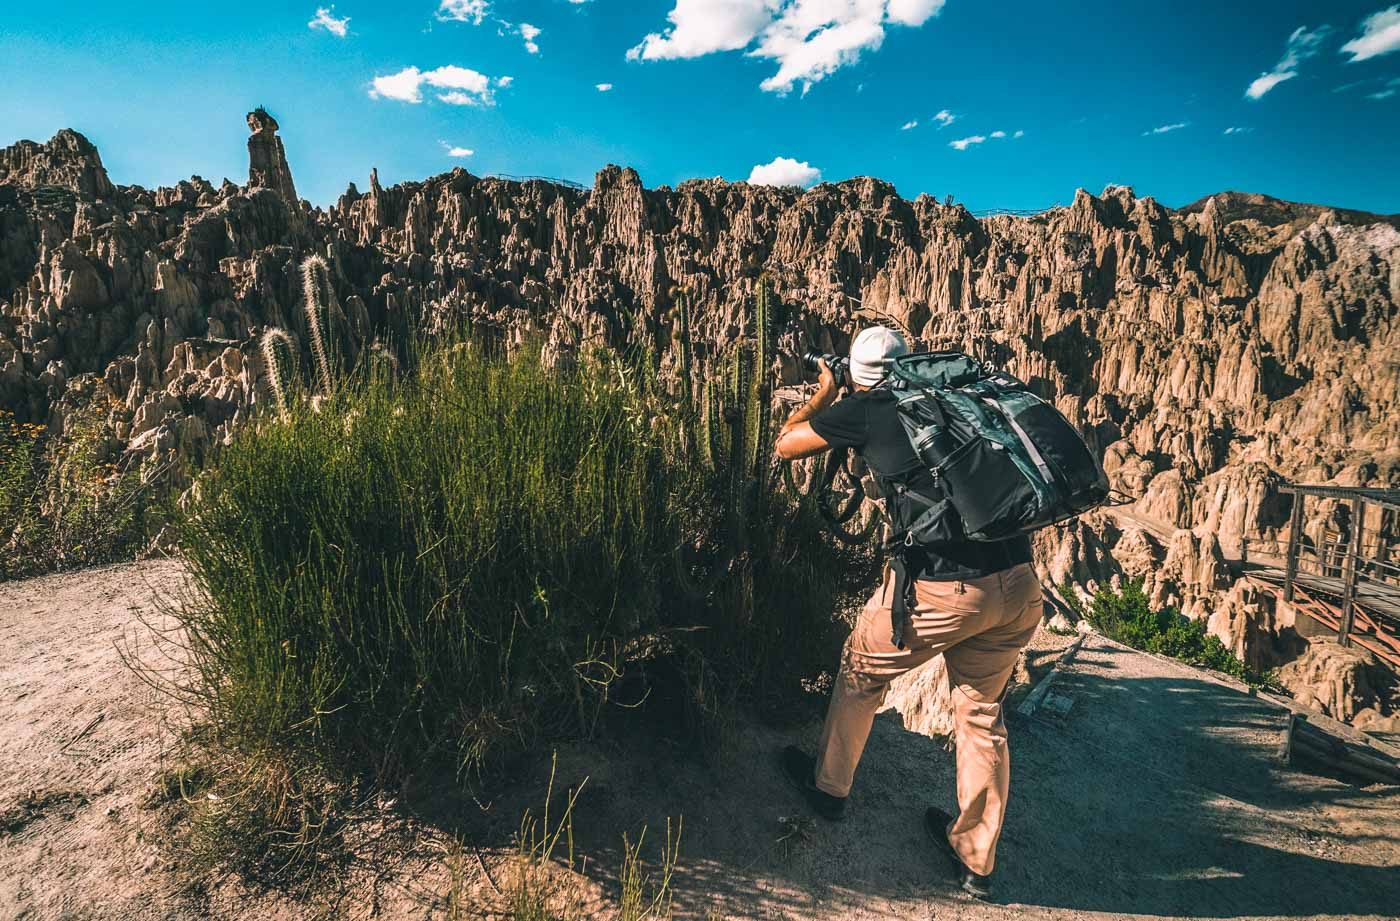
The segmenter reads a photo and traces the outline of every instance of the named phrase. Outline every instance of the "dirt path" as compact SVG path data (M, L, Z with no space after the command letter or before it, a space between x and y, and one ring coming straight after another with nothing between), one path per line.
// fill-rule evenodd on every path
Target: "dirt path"
M998 904L970 903L951 890L919 824L923 804L953 802L953 760L940 741L906 731L896 713L881 714L855 787L849 819L841 825L809 824L786 842L780 817L802 816L800 804L773 770L772 752L792 738L811 744L818 729L814 718L798 733L748 728L719 769L656 750L641 758L624 744L574 746L558 753L561 785L589 778L574 822L596 894L614 890L622 833L648 825L651 843L669 816L685 816L677 890L681 917L793 919L1206 918L1394 918L1400 911L1400 790L1355 786L1271 764L1280 715L1274 706L1171 662L1122 650L1091 637L1056 689L1073 704L1062 721L1012 721L1013 798L1001 852ZM154 616L153 597L177 590L181 570L172 563L145 563L0 585L0 850L0 918L296 918L304 913L293 904L224 882L213 900L191 903L156 839L156 818L138 805L159 770L166 733L151 693L122 665L118 647ZM372 891L361 876L338 901L337 917L436 918L434 890L445 876L420 855L376 867ZM525 770L519 801L494 803L487 862L506 849L523 804L537 802L547 764Z
M151 653L141 618L157 618L153 599L178 590L182 573L177 564L164 562L115 566L0 585L0 817L0 917L42 919L99 915L118 908L136 917L160 917L168 887L162 873L163 856L152 840L139 802L158 768L164 730L151 705L153 692L122 664L120 650L130 643L140 656Z

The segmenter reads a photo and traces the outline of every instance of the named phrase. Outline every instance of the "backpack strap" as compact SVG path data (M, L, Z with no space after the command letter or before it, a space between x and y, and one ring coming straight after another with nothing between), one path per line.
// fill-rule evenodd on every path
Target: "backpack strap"
M891 603L891 619L892 633L891 640L894 646L901 650L905 649L904 638L906 625L909 619L910 598L914 584L909 577L907 562L902 550L897 550L892 556L890 564L895 576L894 587L894 596Z
M918 491L909 489L901 483L895 483L898 499L915 501L926 508L907 528L892 534L886 546L891 552L890 566L895 575L894 594L891 604L892 644L899 649L905 649L904 636L909 617L909 609L913 606L914 580L910 575L910 568L906 553L913 544L911 535L931 522L934 517L947 513L942 504Z

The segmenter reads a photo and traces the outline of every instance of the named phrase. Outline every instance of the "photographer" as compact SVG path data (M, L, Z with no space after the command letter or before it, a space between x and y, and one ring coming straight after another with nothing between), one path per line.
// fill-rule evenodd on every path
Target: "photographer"
M818 814L833 821L843 817L854 774L889 682L943 652L955 717L958 816L930 806L924 818L928 831L953 862L960 887L976 897L987 898L1009 789L1010 765L1001 703L1019 655L1043 617L1041 588L1033 568L1029 539L1023 536L999 542L961 542L906 548L902 556L910 587L903 646L894 645L892 621L897 580L894 566L886 565L882 584L863 608L846 643L816 757L791 746L782 753L782 768ZM910 351L902 336L881 326L862 330L852 343L847 374L852 392L838 401L840 383L826 361L821 362L817 392L784 423L775 450L785 460L804 458L832 448L856 450L867 463L885 491L887 482L937 489L932 474L914 452L897 413L894 392L882 386L890 361Z

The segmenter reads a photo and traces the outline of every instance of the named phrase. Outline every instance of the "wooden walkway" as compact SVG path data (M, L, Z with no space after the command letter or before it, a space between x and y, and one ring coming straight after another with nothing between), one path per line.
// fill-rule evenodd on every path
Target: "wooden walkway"
M1367 612L1400 628L1400 586L1370 581L1357 582L1354 596L1356 603L1366 608ZM1343 597L1344 585L1342 578L1301 572L1294 576L1295 586L1301 586L1313 595L1339 600ZM1246 575L1265 580L1278 585L1283 585L1285 580L1284 568L1265 564L1245 564L1243 570Z
M1348 635L1351 641L1372 653L1392 667L1400 671L1400 588L1382 583L1367 583L1357 586L1353 599L1353 622ZM1340 634L1342 618L1341 601L1344 594L1343 579L1311 574L1296 574L1293 581L1294 595L1292 603L1295 609ZM1244 568L1244 575L1264 587L1277 593L1285 585L1286 575L1282 568L1248 563Z

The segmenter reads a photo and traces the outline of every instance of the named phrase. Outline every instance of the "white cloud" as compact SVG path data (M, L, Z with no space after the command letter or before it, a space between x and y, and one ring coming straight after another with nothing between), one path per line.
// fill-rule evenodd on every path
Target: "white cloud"
M490 9L490 0L442 0L435 17L441 21L451 21L470 22L475 25L480 25Z
M1299 26L1289 37L1286 44L1285 53L1273 69L1262 74L1250 83L1245 92L1245 97L1257 101L1279 84L1297 76L1301 62L1318 54L1322 42L1330 32L1330 26L1324 25L1310 32L1306 26Z
M990 139L1020 138L1024 136L1024 131L1018 130L1009 135L1005 130L997 129L986 135L974 135L948 142L949 146L962 152L972 146L984 143Z
M509 75L497 78L496 81L498 87L503 88L509 87L513 83L514 77Z
M1173 123L1163 125L1143 132L1143 136L1158 135L1167 133L1187 127L1190 123Z
M750 184L759 185L809 187L821 180L821 172L805 161L799 162L794 159L779 156L769 163L754 166L747 180Z
M667 18L671 24L664 33L650 33L626 54L630 60L655 60L693 58L720 51L730 51L745 48L772 19L772 11L767 0L678 0Z
M386 98L416 104L422 102L421 87L424 75L415 67L409 67L395 74L384 76L377 76L373 79L370 94L371 98Z
M594 86L598 92L610 92L613 88L613 83L599 83Z
M764 30L757 46L748 54L778 61L778 71L760 83L761 89L785 94L800 82L804 93L813 85L842 67L855 63L864 50L878 50L885 36L884 26L885 0L796 0L783 9L779 17Z
M1362 33L1341 47L1341 52L1352 54L1351 63L1364 60L1400 50L1400 4L1376 12L1365 19L1362 24Z
M698 57L709 53L748 49L748 55L777 61L778 71L760 83L763 90L784 94L800 83L804 92L833 72L858 60L861 52L880 48L888 25L918 27L942 10L945 0L677 0L668 17L670 25L663 33L650 33L626 54L629 60L653 60Z
M521 23L519 27L519 33L524 41L524 46L527 53L536 54L539 52L539 45L533 40L541 34L541 29L529 23Z
M911 120L901 125L901 130L909 130L914 128L918 126L918 120Z
M888 7L888 17L890 21L902 25L920 27L925 21L938 13L944 5L944 0L889 0Z
M333 16L334 8L333 4L330 8L321 7L317 8L314 18L308 22L308 27L314 30L320 28L338 37L343 38L347 37L349 17L338 19Z
M1224 129L1223 134L1228 135L1248 133L1252 132L1253 128L1247 127L1231 126Z
M440 144L448 156L454 158L464 158L472 156L475 150L469 148L453 145L444 140L439 140Z
M448 91L438 95L438 99L449 104L488 106L495 105L490 78L472 69L449 65L422 72L416 67L407 67L397 73L373 78L369 95L373 98L382 98L417 104L423 102L422 87L427 86ZM498 86L506 85L510 78L502 78L496 82Z
M1257 78L1247 87L1245 95L1249 98L1255 100L1259 99L1280 83L1297 76L1297 71L1288 71L1284 72L1272 72L1264 74Z
M933 120L938 121L940 129L949 125L955 121L957 117L948 110L944 109L933 115Z

